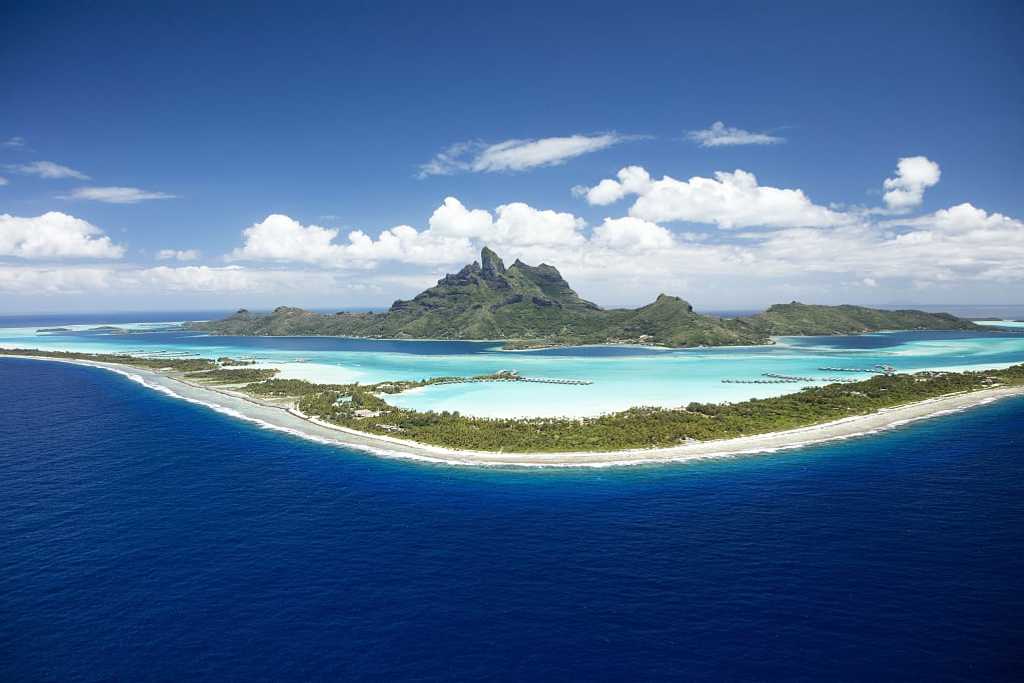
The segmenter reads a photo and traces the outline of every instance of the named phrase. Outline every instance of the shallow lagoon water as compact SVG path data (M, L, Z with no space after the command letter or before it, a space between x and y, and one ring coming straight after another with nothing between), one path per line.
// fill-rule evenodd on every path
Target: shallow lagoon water
M513 369L528 377L589 380L592 384L584 386L514 383L488 383L429 387L388 398L398 406L423 410L448 410L488 417L523 416L585 416L620 410L639 405L672 407L694 402L722 402L774 396L825 383L820 381L789 384L726 384L722 380L762 379L763 373L820 378L840 376L860 379L868 374L827 372L823 367L869 367L885 363L901 371L999 368L1024 361L1024 329L994 329L991 333L949 332L900 332L853 336L779 338L774 346L673 350L631 347L594 346L505 353L496 342L402 341L312 337L228 337L204 335L168 328L169 322L117 323L126 332L93 331L98 323L65 326L65 332L37 333L38 326L0 327L0 346L99 352L192 354L210 358L228 356L257 359L260 366L280 368L282 377L322 382L374 382L396 379L416 379L448 375L471 376Z
M1009 320L1001 319L999 320L976 320L975 322L981 325L999 327L1014 329L1024 329L1024 320Z

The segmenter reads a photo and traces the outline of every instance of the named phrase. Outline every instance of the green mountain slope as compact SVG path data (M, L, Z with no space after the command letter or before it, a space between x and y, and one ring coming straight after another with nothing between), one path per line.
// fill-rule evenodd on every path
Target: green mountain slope
M831 306L811 305L793 302L789 304L775 304L765 312L747 319L752 326L774 335L822 335L853 334L887 330L952 330L981 329L969 321L944 313L933 314L915 310L882 310L850 305Z
M579 296L551 265L530 266L517 261L507 268L492 250L484 247L480 259L409 300L398 300L384 313L342 313L326 315L283 306L266 315L255 315L243 310L224 320L190 324L189 328L219 334L248 335L329 335L389 338L478 339L501 339L511 348L564 344L609 343L642 343L674 347L766 344L772 335L831 335L902 329L984 329L972 323L947 314L932 314L919 311L885 311L853 306L818 306L795 303L773 306L762 314L743 318L723 318L695 313L691 305L678 297L660 295L653 303L638 309L603 309Z

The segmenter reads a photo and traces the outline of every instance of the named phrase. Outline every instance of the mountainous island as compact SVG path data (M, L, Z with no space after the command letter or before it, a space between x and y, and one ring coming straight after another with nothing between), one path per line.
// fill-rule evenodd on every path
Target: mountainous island
M507 268L495 252L485 247L479 260L446 277L411 300L397 300L386 312L321 314L292 307L280 307L265 316L242 310L223 320L189 323L187 328L216 334L259 336L340 336L410 339L505 340L505 348L536 348L548 346L611 343L683 347L769 344L774 335L840 335L892 330L983 330L981 326L955 316L911 310L888 311L848 305L828 306L794 303L774 305L762 313L753 316L730 318L698 314L684 299L662 294L652 303L637 309L604 309L578 295L554 266L529 266L517 260Z

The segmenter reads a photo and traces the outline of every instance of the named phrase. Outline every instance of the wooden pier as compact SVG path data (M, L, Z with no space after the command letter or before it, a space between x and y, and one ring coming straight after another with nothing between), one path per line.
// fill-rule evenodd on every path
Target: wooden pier
M519 376L508 376L504 377L458 378L447 379L441 381L433 382L432 386L473 383L500 382L516 382L582 386L594 384L591 380L546 378L538 378Z
M877 364L869 368L847 367L823 367L817 368L822 371L841 372L855 373L892 374L897 370L891 365Z
M761 373L765 379L722 379L721 383L750 384L785 384L808 383L852 383L860 380L851 379L847 377L817 377L784 375L776 373Z

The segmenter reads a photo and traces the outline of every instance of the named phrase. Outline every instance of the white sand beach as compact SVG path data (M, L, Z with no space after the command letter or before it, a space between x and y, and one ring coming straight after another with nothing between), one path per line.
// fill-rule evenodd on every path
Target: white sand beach
M802 428L738 438L699 442L665 448L623 450L607 452L501 452L454 450L391 437L375 435L329 424L306 416L294 409L259 401L230 390L198 385L160 372L118 364L25 355L12 357L89 366L115 372L152 389L270 429L288 433L322 443L358 449L378 456L463 466L534 467L603 467L666 463L764 453L868 435L923 419L960 411L1008 397L1024 395L1024 387L1005 387L948 395Z

